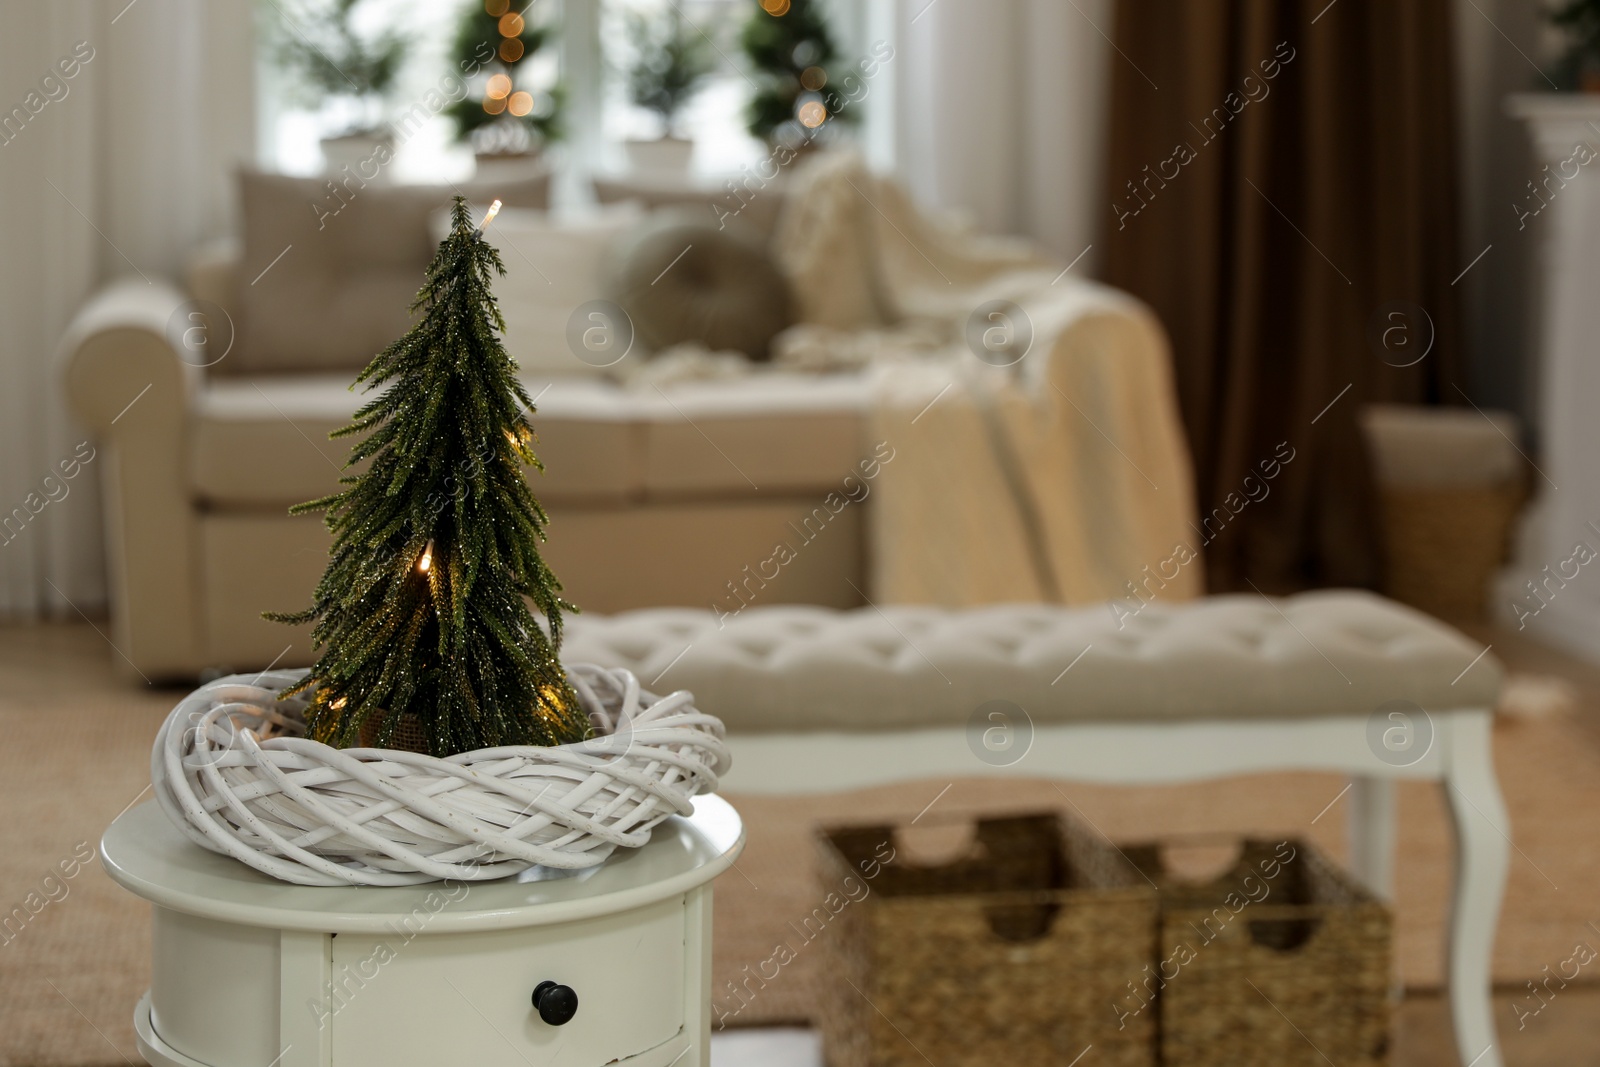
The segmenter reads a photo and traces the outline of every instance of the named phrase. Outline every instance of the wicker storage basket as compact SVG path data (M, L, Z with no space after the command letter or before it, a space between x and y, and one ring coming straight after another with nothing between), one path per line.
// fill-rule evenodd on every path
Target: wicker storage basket
M1525 493L1519 483L1487 487L1386 487L1381 491L1385 557L1384 592L1393 598L1445 619L1479 620L1484 616L1490 581L1507 558L1513 524Z
M896 838L892 825L825 831L820 835L824 878L830 892L853 883L866 893L841 912L823 944L830 955L826 1002L819 1018L829 1067L999 1067L1065 1067L1091 1045L1096 1066L1153 1064L1155 1012L1119 1019L1112 1007L1124 987L1153 958L1156 894L1114 851L1053 815L980 820L967 855L943 866L921 868L896 857L879 865Z
M1385 907L1305 843L1246 840L1235 864L1221 877L1198 883L1174 877L1159 845L1130 846L1125 854L1161 888L1160 951L1156 969L1123 1004L1130 1009L1152 992L1160 1015L1160 1063L1190 1067L1324 1067L1329 1061L1344 1067L1370 1067L1388 1062L1391 917Z

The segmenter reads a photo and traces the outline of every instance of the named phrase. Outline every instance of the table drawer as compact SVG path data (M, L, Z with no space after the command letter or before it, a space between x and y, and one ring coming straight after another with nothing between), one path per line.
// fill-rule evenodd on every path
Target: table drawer
M325 1016L332 1028L332 1061L340 1067L397 1067L465 1063L478 1067L540 1067L557 1059L563 1065L603 1064L638 1054L670 1040L683 1029L685 1004L685 899L678 897L642 908L593 920L501 931L430 935L339 935L331 939L331 968ZM568 1023L556 1027L543 1021L531 1003L533 988L547 979L571 987L578 996L578 1011Z

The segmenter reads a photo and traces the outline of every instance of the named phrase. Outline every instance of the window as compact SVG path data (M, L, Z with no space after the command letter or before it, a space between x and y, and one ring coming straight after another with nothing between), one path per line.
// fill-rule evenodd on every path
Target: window
M426 119L408 123L399 138L389 177L398 182L457 180L471 175L474 166L470 147L456 142L454 126L448 116L425 106L430 92L441 93L441 79L453 70L452 49L461 5L413 0L364 0L351 10L351 30L368 42L391 30L400 33L408 42L406 53L382 106L388 120L422 104ZM323 168L322 140L350 129L364 107L347 94L308 94L301 71L284 64L275 43L284 37L326 48L316 32L314 13L330 7L326 0L283 0L258 6L260 161L269 169L300 175L317 175Z
M563 175L557 198L584 200L587 174L629 171L628 141L654 139L663 132L658 116L632 102L627 73L637 54L629 33L629 18L680 19L694 37L707 42L708 71L673 123L677 135L694 141L691 176L712 182L766 156L765 147L746 130L746 109L754 88L739 41L741 29L758 7L753 0L510 0L510 12L552 29L551 40L530 59L530 75L545 90L561 85L563 140L546 148L546 157ZM304 69L283 61L282 40L316 44L327 58L343 58L337 34L326 44L317 18L334 7L334 0L274 0L259 7L260 161L270 169L306 176L323 172L323 140L357 126L375 110L395 125L396 154L387 175L397 182L462 180L474 172L473 146L460 140L447 108L434 107L444 96L482 100L488 73L478 72L464 84L457 78L456 32L464 16L484 5L485 0L358 0L349 11L348 34L368 44L395 33L407 40L405 56L378 106L347 91L313 92ZM869 30L892 22L882 16L897 0L836 0L828 5L831 29L844 57L867 55ZM885 92L874 91L857 105L866 121L856 125L854 135L874 142Z
M601 0L601 96L602 156L597 162L602 169L623 170L628 162L622 146L629 139L651 139L663 134L659 117L632 102L629 90L629 69L639 58L629 34L629 16L662 21L681 20L684 34L694 40L711 63L710 69L676 121L674 133L695 143L691 166L696 175L713 176L736 173L742 165L756 163L764 154L763 145L746 131L745 109L751 92L738 42L740 25L753 9L751 0Z

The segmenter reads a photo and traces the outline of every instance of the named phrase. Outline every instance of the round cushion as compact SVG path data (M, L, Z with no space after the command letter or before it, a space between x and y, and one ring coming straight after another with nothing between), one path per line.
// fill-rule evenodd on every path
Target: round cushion
M696 214L664 210L616 243L606 273L606 294L630 315L637 340L651 351L686 342L700 342L713 351L737 350L756 360L767 360L771 339L791 324L791 302L787 282L759 241L731 225L723 229Z

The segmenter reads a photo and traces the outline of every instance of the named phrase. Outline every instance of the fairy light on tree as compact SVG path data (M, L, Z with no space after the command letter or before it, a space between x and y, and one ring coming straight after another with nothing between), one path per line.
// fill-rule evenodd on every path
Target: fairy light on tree
M841 62L829 25L818 0L760 0L743 28L741 43L753 66L758 87L748 106L748 129L753 135L771 143L796 144L813 138L820 129L836 121L853 122L854 111L829 109L822 92L829 79L827 70Z
M458 26L454 50L461 66L479 70L472 92L449 108L459 136L481 154L529 152L564 136L561 117L566 95L560 83L542 84L534 60L551 40L554 33L548 21L538 22L512 7L509 0L485 0L466 9Z
M413 329L376 356L355 381L379 392L334 437L360 436L345 469L367 468L342 479L342 491L291 509L295 513L322 511L333 539L329 562L307 611L267 616L288 623L311 622L319 656L309 675L289 693L310 692L307 725L312 738L337 746L413 747L438 756L503 745L554 745L584 739L590 727L558 660L563 611L575 610L539 553L548 520L523 475L527 464L542 469L529 444L535 439L524 413L534 409L499 338L505 328L490 283L505 270L498 254L481 236L500 205L496 201L481 226L473 227L465 200L457 197L449 236L440 244L412 310L422 314Z

